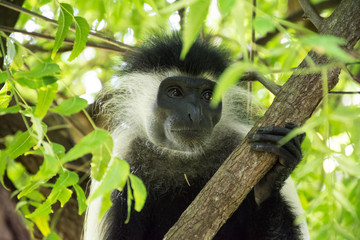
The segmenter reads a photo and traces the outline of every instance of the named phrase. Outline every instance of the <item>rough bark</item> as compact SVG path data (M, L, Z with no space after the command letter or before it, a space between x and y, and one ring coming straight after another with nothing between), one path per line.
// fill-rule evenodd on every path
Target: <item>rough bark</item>
M250 146L245 137L245 139L233 152L203 189L193 202L183 214L175 225L169 230L164 239L212 239L220 228L238 207L249 192L262 177L269 171L276 161L275 156L268 154L261 154L250 150ZM275 98L273 103L263 117L254 126L250 133L253 133L259 126L269 126L273 125L284 126L284 122L292 122L301 125L309 118L320 102L323 96L321 74L306 74L304 73L291 76ZM319 30L321 34L333 35L347 39L346 47L351 49L360 38L360 7L359 0L343 0L338 7L330 17L322 21ZM328 72L328 88L331 89L337 84L338 80L339 69L334 69ZM308 55L316 65L322 65L330 62L325 56L321 56L311 51ZM305 59L299 66L300 69L308 67Z
M14 211L15 205L10 199L10 195L0 184L0 240L30 240L30 234L26 229L23 220Z

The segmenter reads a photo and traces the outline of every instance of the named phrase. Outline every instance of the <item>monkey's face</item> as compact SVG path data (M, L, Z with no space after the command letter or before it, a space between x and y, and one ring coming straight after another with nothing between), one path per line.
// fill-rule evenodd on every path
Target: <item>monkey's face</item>
M222 106L220 103L216 108L211 108L210 103L215 82L209 80L204 78L200 78L179 76L165 78L160 84L154 109L155 116L151 123L150 131L148 131L149 136L152 141L159 146L165 147L171 149L181 151L194 151L200 148L210 140L214 126L220 121Z

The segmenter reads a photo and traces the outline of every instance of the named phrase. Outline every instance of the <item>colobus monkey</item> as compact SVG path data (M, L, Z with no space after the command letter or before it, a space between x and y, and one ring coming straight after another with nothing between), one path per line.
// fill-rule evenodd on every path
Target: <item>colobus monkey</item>
M200 39L195 42L184 60L180 60L182 43L178 33L165 36L154 37L138 48L136 52L126 57L125 65L115 87L100 94L97 104L99 111L99 118L111 132L114 139L115 155L129 162L133 173L141 178L146 186L148 194L144 209L140 212L131 211L130 223L124 223L127 216L127 193L115 190L112 194L113 206L109 209L101 223L97 223L99 208L99 200L92 203L88 209L85 236L85 240L96 239L115 240L162 239L221 164L241 141L249 130L253 121L246 118L246 105L249 94L238 86L233 87L223 97L222 103L214 108L210 106L213 90L217 79L229 64L229 54L220 47L216 47L208 42ZM264 127L250 137L255 150L276 153L279 157L279 161L274 167L252 190L238 209L219 231L214 239L304 239L299 226L294 224L295 216L293 209L285 199L280 191L285 181L301 159L301 144L303 136L296 137L282 147L277 146L277 142L295 127L288 123L285 127ZM296 192L292 191L292 197L298 201Z

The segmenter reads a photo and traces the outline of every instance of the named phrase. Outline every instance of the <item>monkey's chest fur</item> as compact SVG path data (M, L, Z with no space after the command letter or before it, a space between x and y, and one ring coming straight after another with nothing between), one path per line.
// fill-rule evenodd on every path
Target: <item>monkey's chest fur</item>
M195 154L169 150L157 147L145 139L138 138L133 141L130 148L132 150L126 153L124 159L129 162L133 173L141 178L146 186L149 195L158 196L170 191L184 191L189 190L193 192L195 191L190 189L202 188L233 150L240 141L239 137L235 135L223 139L217 144L213 144L207 149L203 149L203 151Z

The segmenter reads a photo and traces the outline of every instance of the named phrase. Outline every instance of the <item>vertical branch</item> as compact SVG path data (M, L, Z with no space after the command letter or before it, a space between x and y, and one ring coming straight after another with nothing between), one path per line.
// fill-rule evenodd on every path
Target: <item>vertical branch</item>
M253 0L252 3L252 8L251 27L251 38L250 49L249 58L251 62L254 62L255 46L255 33L253 25L253 22L256 17L256 0ZM252 98L248 98L247 101L247 118L250 119L252 118ZM251 81L249 81L247 85L247 86L248 91L251 95L253 90L253 85Z

